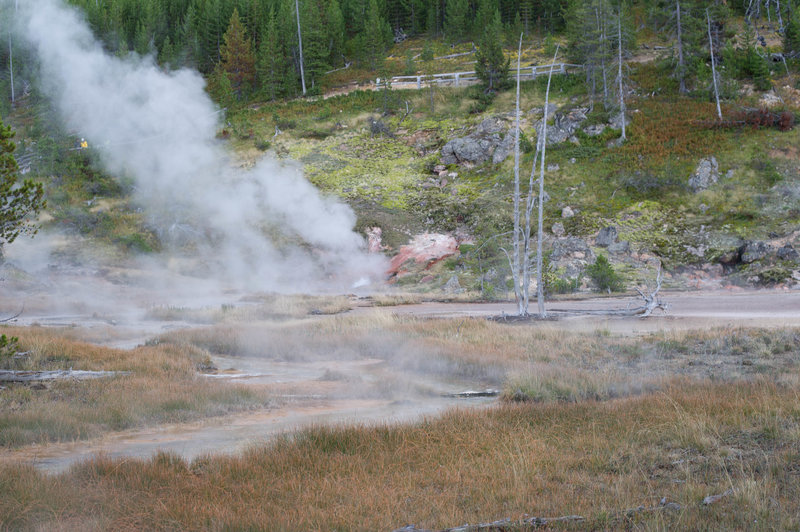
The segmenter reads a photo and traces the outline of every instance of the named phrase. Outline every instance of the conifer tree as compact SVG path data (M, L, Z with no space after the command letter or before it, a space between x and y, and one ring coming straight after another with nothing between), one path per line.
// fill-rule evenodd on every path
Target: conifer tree
M237 98L241 99L244 93L250 89L255 76L255 64L250 41L246 34L239 17L238 9L234 8L227 30L223 37L223 44L221 52L221 65L230 83L231 89Z
M257 68L258 82L264 96L271 100L275 100L281 92L282 79L288 75L288 71L285 58L278 39L277 25L274 12L270 10L266 27L261 31L262 39L259 49Z
M793 12L786 24L783 39L783 55L789 58L794 58L800 56L800 10Z
M12 243L20 234L36 234L37 227L26 219L31 215L34 215L46 206L42 184L35 184L30 180L19 181L18 165L13 155L16 147L12 140L15 134L10 127L5 125L0 120L0 257L2 253L2 246L7 243Z
M467 20L469 5L467 0L447 0L445 21L446 23L445 32L447 37L453 42L458 42L464 39L467 33Z
M326 9L326 20L328 28L329 43L328 62L333 66L338 66L343 63L342 59L344 55L345 33L345 23L341 8L338 0L331 0Z
M486 92L494 92L503 88L507 85L510 60L503 55L502 40L503 30L499 11L495 11L492 22L485 28L476 55L476 73L483 85Z
M364 55L366 64L370 70L376 71L382 65L385 47L384 38L384 31L385 21L381 18L379 9L376 0L369 0L364 29Z

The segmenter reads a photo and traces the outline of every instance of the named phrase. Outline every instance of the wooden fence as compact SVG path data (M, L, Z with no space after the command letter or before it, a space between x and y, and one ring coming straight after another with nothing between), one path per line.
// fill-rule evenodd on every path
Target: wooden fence
M432 82L438 85L457 86L468 85L478 81L477 75L475 71L460 72L437 74L430 76L421 75L403 76L396 76L389 79L390 86L399 85L416 84L416 89L421 89L423 85ZM527 66L520 69L520 79L534 79L539 76L549 74L551 66L555 74L564 74L571 70L580 69L584 66L564 63L557 63L555 64ZM380 78L376 78L376 85L377 89L385 86L385 81ZM516 69L513 69L512 76L516 77Z

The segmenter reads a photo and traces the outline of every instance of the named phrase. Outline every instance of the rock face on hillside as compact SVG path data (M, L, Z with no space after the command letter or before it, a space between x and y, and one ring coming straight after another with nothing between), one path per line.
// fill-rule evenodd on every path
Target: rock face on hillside
M474 132L465 137L452 139L441 148L441 160L444 165L457 164L480 164L491 159L494 164L498 164L505 160L513 150L514 142L513 128L501 117L492 117L483 121Z
M548 117L547 134L547 145L559 144L570 139L578 130L587 117L588 108L576 108L568 111L557 111L552 116L552 123L549 115ZM542 120L539 120L536 125L537 134L541 134L542 128Z
M416 235L408 244L401 247L398 252L391 260L388 272L389 276L400 276L412 269L428 269L434 264L459 252L459 241L452 235L429 233Z
M688 183L690 188L695 192L699 192L705 190L719 181L719 166L716 159L713 155L712 157L701 159L694 173L689 179Z

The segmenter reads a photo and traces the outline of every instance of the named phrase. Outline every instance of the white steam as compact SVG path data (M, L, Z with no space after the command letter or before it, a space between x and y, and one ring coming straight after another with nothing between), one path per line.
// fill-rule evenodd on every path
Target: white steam
M67 126L88 140L90 147L98 151L109 173L135 178L137 200L145 206L149 219L173 253L191 253L196 269L225 283L259 289L288 290L343 289L366 277L377 278L383 269L380 258L366 254L363 239L352 230L356 217L347 206L323 196L304 179L297 167L266 158L249 170L235 169L215 137L219 112L204 90L204 79L196 72L185 69L166 73L149 57L130 56L122 59L109 55L96 40L79 12L54 0L29 0L18 6L17 30L39 58L42 89L54 102ZM308 246L290 244L299 239Z

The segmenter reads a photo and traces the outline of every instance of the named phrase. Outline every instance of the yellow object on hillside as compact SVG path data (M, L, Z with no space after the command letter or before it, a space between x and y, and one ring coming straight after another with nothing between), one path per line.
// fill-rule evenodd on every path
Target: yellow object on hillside
M83 138L82 138L79 145L81 149L85 149L88 148L88 142Z

